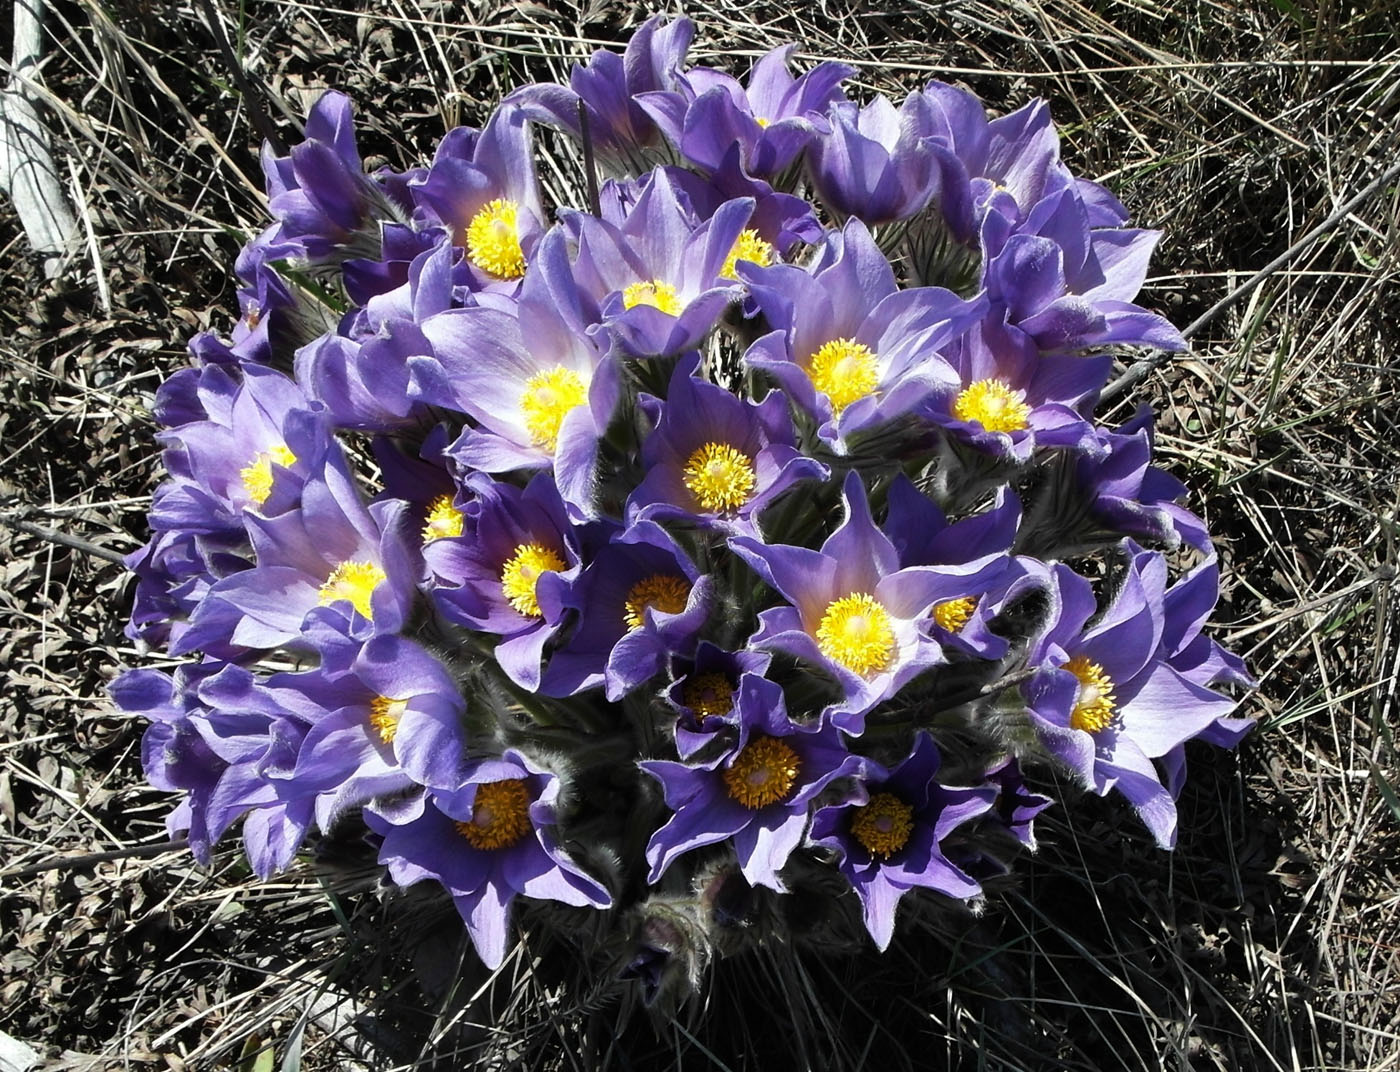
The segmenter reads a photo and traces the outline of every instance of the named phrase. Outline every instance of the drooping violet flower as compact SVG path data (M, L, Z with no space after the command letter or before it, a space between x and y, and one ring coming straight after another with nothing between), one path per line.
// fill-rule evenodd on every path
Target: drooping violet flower
M834 103L829 113L830 132L814 135L807 151L812 180L823 202L841 219L856 218L872 227L910 218L923 210L938 193L940 175L937 155L909 118L912 96L898 111L885 96L878 96L864 108L846 100Z
M819 436L841 450L850 434L887 422L914 409L948 375L937 352L976 323L985 309L982 300L964 301L943 288L926 287L898 290L891 267L863 224L855 219L831 237L809 269L779 264L768 268L741 266L738 271L774 330L757 340L744 355L745 364L771 374L794 403L820 423Z
M737 749L746 743L749 728L760 720L760 712L784 703L781 687L764 677L771 660L769 653L746 649L735 652L724 651L702 640L689 670L679 675L664 696L678 712L675 728L676 746L681 759L688 759L729 727L737 727Z
M305 127L306 139L291 149L288 156L276 157L270 145L263 145L262 164L271 215L279 222L264 244L315 262L378 255L378 219L399 219L402 209L392 203L381 187L365 174L354 136L352 104L347 96L330 90L320 96L310 110Z
M522 109L503 103L492 115L482 131L461 127L449 132L440 143L430 168L409 183L420 224L444 226L455 245L464 249L472 289L515 289L547 225L539 194L527 117Z
M1005 556L986 555L960 563L899 568L897 551L889 538L874 525L860 475L852 470L842 490L846 519L817 551L790 545L767 545L748 537L732 537L729 546L790 604L762 611L751 645L762 650L782 651L808 662L837 680L844 694L825 708L822 717L853 736L863 733L866 713L920 674L946 660L941 647L920 628L935 605L982 592L989 577L1005 568Z
M699 848L732 839L742 874L748 882L782 892L787 889L779 874L791 854L802 842L812 801L837 778L860 776L871 762L848 751L834 726L804 726L791 722L779 697L772 706L756 706L746 743L729 754L698 765L667 761L643 761L638 765L661 783L667 805L675 814L652 835L645 854L650 867L648 883L655 885L678 857Z
M141 755L144 775L156 789L187 794L166 818L165 826L171 837L186 835L194 858L207 866L218 834L211 834L207 820L210 798L228 764L207 746L190 717L205 713L197 697L197 682L219 670L219 663L188 663L177 666L171 674L151 669L127 669L108 686L108 693L118 710L151 720L142 736Z
M1065 187L1034 204L1024 222L1014 228L1000 213L989 213L982 223L983 281L993 309L1005 309L1006 318L1034 340L1042 352L1053 353L1116 345L1143 345L1179 351L1186 347L1179 331L1164 318L1133 303L1144 282L1152 252L1161 232L1123 228L1090 229L1088 211L1076 187Z
M597 303L603 328L632 357L672 356L695 347L717 324L726 308L743 294L733 274L731 255L753 259L757 254L740 246L755 206L750 198L739 199L722 204L711 217L698 225L693 211L682 202L666 170L653 172L624 220L618 226L576 211L561 214L577 246L572 272L579 287Z
M945 376L916 411L982 452L1024 463L1038 447L1096 450L1098 442L1092 421L1084 417L1105 382L1111 365L1111 358L1042 354L1034 342L1017 328L992 320L983 320L944 350L944 363L935 375Z
M1009 756L985 770L984 780L997 790L997 795L991 812L1020 843L1030 850L1037 848L1033 823L1036 816L1054 804L1052 798L1030 790L1015 759Z
M583 871L561 847L554 831L560 779L512 748L499 758L474 764L457 790L431 792L421 815L399 826L370 811L364 816L370 828L384 838L378 858L398 886L408 886L432 878L449 892L479 955L488 968L498 968L505 958L512 900L518 895L581 907L608 908L613 900L603 885Z
M687 521L732 534L758 535L758 514L800 479L826 480L829 468L797 451L785 397L771 391L760 404L751 403L720 387L694 377L699 355L678 363L664 403L648 397L643 403L655 426L642 445L641 458L645 476L627 500L627 520Z
M479 475L468 481L477 502L462 534L433 541L424 548L425 561L436 582L431 592L433 602L451 622L501 636L493 650L496 660L512 681L531 692L539 687L543 650L562 625L567 611L563 598L581 570L582 554L577 536L550 475L537 474L524 491Z
M1005 116L990 121L981 102L968 92L935 80L905 103L912 127L939 149L936 153L941 175L938 206L952 234L962 243L975 239L988 212L996 212L1012 225L1022 222L1029 212L1047 193L1076 183L1060 161L1059 138L1044 100L1036 100Z
M615 701L640 686L664 668L670 657L693 655L698 635L708 616L713 593L712 577L702 574L670 535L653 521L638 521L616 534L587 567L567 594L568 605L579 612L570 640L552 655L541 688L546 695L566 696L603 684L608 701ZM542 580L561 591L564 585L547 574Z
M708 67L693 67L682 76L692 96L675 93L642 94L636 98L688 163L708 172L719 171L734 146L739 148L741 166L751 176L773 180L793 164L815 134L830 130L825 116L832 103L845 98L838 84L856 72L851 66L827 60L795 79L786 66L797 46L791 44L768 51L754 66L747 88L725 73Z
M1150 465L1153 451L1153 413L1145 404L1133 417L1114 431L1098 430L1098 450L1082 454L1074 463L1074 488L1094 520L1111 531L1161 542L1169 550L1183 543L1200 551L1209 552L1210 536L1204 521L1176 502L1188 493L1185 485L1165 471Z
M1022 688L1032 723L1045 748L1078 775L1086 787L1103 796L1115 788L1127 798L1162 847L1172 848L1177 837L1175 796L1181 785L1165 785L1154 760L1172 756L1169 766L1180 761L1183 742L1210 732L1217 735L1247 728L1228 718L1238 702L1202 685L1174 666L1184 649L1164 650L1163 636L1172 635L1175 648L1200 622L1192 599L1166 603L1167 567L1164 557L1125 540L1128 570L1112 603L1092 627L1085 629L1097 608L1091 583L1062 564L1049 568L1047 580L1052 612L1027 654L1027 664L1038 671Z
M601 168L615 176L640 175L657 163L672 163L675 159L659 129L637 99L644 94L689 92L680 74L696 27L686 17L669 20L657 14L633 33L622 56L598 49L585 65L575 65L570 76L570 87L546 84L527 86L512 92L503 103L519 106L530 119L560 128L580 140L583 135L578 112L581 102L587 115L588 133Z
M897 906L905 894L916 888L931 889L960 901L980 895L982 887L944 855L939 844L960 826L992 809L997 793L995 786L951 787L937 783L940 755L930 735L920 732L909 756L891 771L868 760L862 794L839 804L820 808L813 817L811 840L840 854L839 867L860 898L865 925L881 952L888 948L893 935Z

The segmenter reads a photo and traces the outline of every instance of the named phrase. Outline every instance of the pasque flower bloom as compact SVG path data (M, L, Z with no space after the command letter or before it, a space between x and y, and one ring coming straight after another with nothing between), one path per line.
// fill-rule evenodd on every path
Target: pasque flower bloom
M482 760L472 767L457 789L431 792L421 815L399 826L369 812L365 817L369 827L383 838L379 856L395 883L405 887L429 878L438 881L451 895L481 960L490 968L500 967L507 949L511 904L517 895L581 907L608 908L613 900L606 887L588 874L561 848L555 831L560 784L557 776L510 748L498 759Z

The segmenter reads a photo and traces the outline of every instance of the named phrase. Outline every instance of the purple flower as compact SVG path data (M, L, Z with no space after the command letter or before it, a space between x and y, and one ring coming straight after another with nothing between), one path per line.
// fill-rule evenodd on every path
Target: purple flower
M888 485L887 516L883 530L897 551L899 567L964 565L991 554L1008 555L1014 542L1022 516L1018 498L1005 486L998 492L993 508L949 524L941 509L901 473ZM1007 639L992 631L991 624L1017 590L1024 570L1015 560L1004 559L1004 568L982 572L961 596L936 602L922 624L923 632L941 645L988 661L1002 658L1010 648Z
M918 413L945 428L980 451L1024 464L1038 447L1098 448L1093 423L1084 416L1106 380L1112 359L1041 354L1033 341L1019 329L986 319L951 345L945 354L946 370L952 373L919 408Z
M459 537L434 540L425 549L425 561L437 580L431 597L449 620L477 630L498 634L502 640L493 648L497 661L515 683L532 692L540 685L542 651L564 622L568 587L577 579L581 566L581 549L553 481L546 473L533 478L525 491L481 477L469 481L477 502L465 532Z
M813 819L811 841L840 853L840 869L850 881L862 904L863 920L880 951L887 949L892 938L897 907L904 895L916 887L931 889L963 901L981 894L980 884L956 866L940 851L940 843L960 826L991 809L997 793L995 787L954 788L936 782L941 757L930 736L920 732L909 756L890 772L868 760L863 794L840 804L819 808Z
M242 383L229 398L223 371L217 366L201 369L201 398L206 404L207 419L184 424L159 436L167 448L166 465L175 476L175 486L167 491L151 518L154 529L210 533L240 526L243 511L255 511L270 517L297 507L306 482L328 465L345 465L332 438L326 413L282 373L258 365L244 365Z
M505 957L511 904L517 895L581 907L608 908L613 901L605 887L583 871L562 849L554 832L560 787L558 778L511 748L499 759L477 762L456 790L431 792L421 816L397 826L370 812L365 820L383 839L379 857L394 882L403 887L431 878L446 888L465 923L478 954L489 969L499 967Z
M1116 532L1156 540L1173 550L1183 542L1200 551L1210 550L1209 532L1201 519L1175 502L1187 494L1186 486L1166 472L1151 466L1153 439L1153 413L1146 405L1115 431L1101 430L1097 433L1099 450L1081 455L1074 463L1074 484L1096 521Z
M409 183L420 224L444 226L455 245L464 249L473 289L514 289L545 230L545 214L538 192L531 141L525 111L505 103L494 112L482 131L462 127L449 132L439 145L431 167Z
M272 675L267 686L303 693L316 710L308 716L313 723L301 746L289 780L317 793L317 820L322 829L328 831L342 812L379 796L413 790L422 785L442 789L457 787L465 770L466 738L463 721L466 706L448 669L419 645L401 636L377 636L362 645L328 627L324 632L329 639L322 647L323 665L312 672Z
M418 567L410 554L405 526L408 504L390 500L365 509L352 477L331 465L304 486L301 507L268 519L252 513L244 516L258 565L220 579L209 589L171 653L177 655L219 644L257 650L275 648L299 639L306 614L318 606L330 607L345 619L353 637L397 632L406 620L414 597Z
M599 552L567 595L568 605L580 613L570 640L553 655L543 678L542 692L554 696L570 695L602 684L608 701L616 701L664 669L670 657L693 655L698 633L708 618L712 593L711 577L703 576L668 533L653 521L639 521L620 532Z
M1162 317L1131 303L1141 288L1160 232L1122 228L1091 229L1089 212L1076 187L1069 186L1041 199L1016 228L998 213L989 213L982 223L983 282L994 309L1006 308L1006 319L1031 337L1043 352L1058 352L1113 345L1146 345L1175 351L1186 347L1177 329Z
M938 158L909 115L916 93L898 110L882 95L860 109L853 102L837 101L829 112L830 132L814 137L807 152L813 182L824 203L841 218L855 217L872 226L908 219L923 210L938 192L940 175Z
M556 228L543 239L521 289L518 316L491 305L451 310L424 320L420 329L429 345L406 360L411 379L410 398L470 415L476 421L449 450L461 465L490 473L552 467L560 493L578 517L593 513L594 467L600 437L621 394L617 370L587 337L588 304L571 279L564 233Z
M772 657L766 653L750 650L726 652L702 640L690 669L679 677L664 694L678 713L675 729L677 751L682 759L688 759L730 727L737 727L739 749L746 743L749 729L761 719L762 712L784 704L781 687L764 677Z
M996 788L997 792L992 813L1021 844L1032 850L1036 849L1033 821L1037 815L1054 804L1053 798L1030 791L1015 758L1008 757L986 769L984 780Z
M693 377L699 357L679 361L665 401L644 400L656 426L643 442L641 456L646 475L627 500L628 521L651 518L660 521L688 520L732 534L758 535L757 515L799 480L826 480L828 468L796 450L786 400L779 392L770 392L761 404L746 402L725 389Z
M732 256L755 257L759 254L740 245L756 206L746 197L723 204L702 224L682 201L666 170L653 171L635 203L618 226L579 212L561 213L578 246L572 269L579 288L596 301L604 330L632 357L671 356L695 347L742 292L734 276Z
M843 695L825 708L822 717L854 736L863 732L866 713L924 671L945 661L941 646L926 635L923 625L934 605L981 592L988 577L1003 568L1005 559L989 554L962 563L898 568L898 553L888 537L875 526L858 472L849 473L842 492L847 518L817 551L791 545L767 545L748 537L731 537L730 547L791 605L764 610L750 644L758 649L784 651L821 669L839 682Z
M198 681L217 671L219 664L190 664L177 666L172 675L150 669L126 670L109 685L108 692L117 709L151 720L142 737L141 752L143 770L148 781L157 789L188 794L165 821L170 836L187 835L194 858L207 865L219 834L210 832L207 815L211 795L229 765L209 748L190 717L204 714L197 696Z
M378 431L414 431L429 420L427 405L410 397L409 359L433 354L433 346L421 327L455 306L454 293L467 274L459 250L445 242L415 256L403 285L370 299L367 307L350 318L342 333L325 333L297 352L295 366L297 378L309 395L325 404L338 427Z
M674 162L661 132L637 99L644 94L686 92L680 73L695 30L693 21L683 18L669 20L659 15L647 20L631 37L622 56L603 50L596 51L585 66L575 65L570 76L570 88L554 85L532 85L514 91L503 103L519 105L530 119L552 125L582 139L578 105L582 102L587 116L589 137L602 167L614 175L641 175L655 164Z
M914 129L936 146L941 178L938 206L954 237L963 243L975 238L987 213L994 211L1012 224L1018 224L1047 193L1075 183L1060 161L1059 139L1045 102L1037 99L1008 115L989 121L981 102L972 94L935 80L905 104Z
M264 243L279 260L295 252L314 262L356 255L378 255L378 236L374 218L395 219L400 213L378 184L364 174L354 135L352 107L349 98L339 92L325 92L312 107L305 128L306 140L291 149L287 157L276 157L270 145L263 145L262 162L271 213L280 222Z
M898 290L891 267L862 223L856 219L830 238L808 270L786 265L739 268L756 302L775 330L757 340L744 355L745 364L772 374L796 405L821 423L819 435L841 449L847 436L910 412L949 374L936 352L970 328L984 312L981 299L967 303L943 288L927 287Z
M854 67L828 60L795 79L786 67L797 46L789 44L770 51L754 65L747 89L731 76L710 68L694 67L682 76L692 96L675 93L641 94L637 99L688 162L710 172L718 171L733 147L738 146L743 170L756 177L775 179L796 160L814 134L830 129L824 114L836 100L845 100L838 83L856 73Z
M778 874L802 839L812 801L836 778L861 775L870 762L848 752L834 726L804 727L790 721L781 702L756 709L747 742L733 752L700 766L668 761L644 761L638 765L661 783L667 805L675 813L651 838L645 854L650 867L648 883L654 885L679 856L698 848L731 839L745 880L782 892L787 889Z
M1182 744L1191 738L1243 729L1239 720L1227 719L1237 702L1205 686L1198 675L1174 666L1179 660L1191 671L1192 659L1180 660L1187 646L1196 639L1202 618L1196 593L1167 602L1167 560L1125 540L1128 568L1117 596L1092 627L1085 628L1097 608L1091 584L1062 564L1049 569L1047 592L1053 608L1042 632L1033 640L1026 662L1038 672L1022 688L1033 725L1046 749L1076 773L1088 787L1101 796L1116 788L1129 800L1161 846L1171 848L1176 840L1175 796L1181 785L1164 784L1154 761L1168 757L1168 767L1180 761Z

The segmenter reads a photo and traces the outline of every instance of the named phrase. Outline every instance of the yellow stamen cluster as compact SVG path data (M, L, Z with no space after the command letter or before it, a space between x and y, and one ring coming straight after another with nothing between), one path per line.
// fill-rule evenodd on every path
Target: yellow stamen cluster
M727 677L721 673L713 672L697 676L687 681L682 691L682 703L694 712L698 720L702 721L707 718L726 714L733 709L733 688Z
M481 270L502 279L517 279L524 275L526 263L517 228L518 205L512 201L498 198L489 202L473 216L466 229L465 242L468 259Z
M474 800L472 819L468 822L456 822L454 827L475 849L488 851L506 848L520 841L532 829L527 810L531 802L526 781L521 778L503 781L478 784Z
M707 511L720 512L735 510L748 501L756 485L756 475L753 463L744 453L730 445L709 441L691 454L682 472L682 480L701 508Z
M319 591L319 605L329 605L339 600L349 601L357 612L368 619L372 619L372 593L379 584L387 578L384 570L376 564L368 562L346 561L337 565L329 577L322 585Z
M512 608L522 615L529 617L539 617L542 613L536 594L536 588L539 577L545 572L565 570L565 563L562 557L542 544L520 544L515 548L512 557L502 566L501 577L502 593Z
M392 743L396 735L399 723L407 705L408 700L396 700L383 696L377 696L370 703L369 725L378 735L381 741L387 744Z
M556 449L561 426L568 413L587 400L587 384L578 372L560 365L540 373L527 380L519 402L526 429L534 445L551 452Z
M640 628L645 622L644 612L648 608L665 613L676 614L684 610L692 587L682 576L655 574L643 579L635 584L627 594L624 605L624 616L628 629Z
M771 124L771 120L767 118L759 116L755 116L756 123L762 128L766 128Z
M839 413L852 403L873 393L878 385L879 373L876 354L868 347L849 338L843 338L826 342L808 361L807 371L816 389L827 395L835 412Z
M790 746L778 738L762 736L751 740L722 774L728 796L747 808L755 810L784 799L791 791L801 768L801 759Z
M932 617L938 626L951 633L958 633L972 616L977 604L977 597L965 597L939 603L933 608Z
M762 267L768 267L773 263L775 251L772 245L759 236L755 229L744 229L738 237L726 258L719 275L727 279L737 279L735 268L738 261L750 261Z
M911 806L893 794L881 792L873 795L867 804L856 809L850 828L851 833L872 855L887 858L902 849L908 840L913 828L913 810Z
M1071 714L1070 727L1092 733L1096 733L1110 726L1117 718L1112 679L1103 669L1100 664L1090 661L1087 656L1077 655L1064 664L1062 668L1073 674L1080 682L1078 695Z
M815 633L818 646L823 655L862 676L882 671L888 666L897 645L889 612L873 597L864 593L853 593L829 604Z
M979 423L989 432L1007 433L1027 429L1030 408L1023 400L1022 392L1014 391L1003 381L996 379L974 381L955 398L952 408L953 416L962 421Z
M240 470L240 474L244 488L250 500L254 505L261 506L271 494L273 479L272 464L288 469L297 461L296 457L290 449L284 445L275 445L267 450L259 452L249 464Z
M659 279L631 284L623 290L623 302L625 310L640 305L652 306L672 316L678 316L683 308L677 289L672 285Z
M440 538L461 537L463 530L463 513L454 507L452 494L442 494L433 499L429 505L422 534L424 544Z

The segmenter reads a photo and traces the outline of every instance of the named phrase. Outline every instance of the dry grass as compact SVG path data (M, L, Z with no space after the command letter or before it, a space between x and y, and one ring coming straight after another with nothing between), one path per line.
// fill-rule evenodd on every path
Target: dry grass
M1238 757L1195 752L1179 851L1157 853L1119 806L1090 798L1046 824L1042 851L979 919L931 919L884 961L776 957L719 966L705 1014L659 1035L594 994L563 987L557 951L532 946L492 980L476 977L455 921L430 902L375 898L353 847L327 847L323 866L270 885L252 882L231 848L208 875L177 852L15 875L48 858L159 842L167 802L140 780L139 727L108 709L101 688L117 666L140 658L121 638L126 586L119 568L97 555L6 526L0 602L0 1029L69 1057L52 1067L211 1067L222 1061L257 1069L260 1046L320 1068L464 1066L480 1056L537 1067L884 1067L1381 1070L1400 1063L1400 773L1393 736L1400 644L1395 594L1400 338L1400 194L1392 182L1195 334L1193 350L1140 387L1162 412L1159 447L1219 536L1230 567L1218 628L1263 679L1250 708L1262 725ZM195 329L228 327L234 305L227 270L242 235L261 223L252 113L265 109L287 138L315 91L333 85L357 98L368 153L400 166L423 159L449 125L480 120L492 100L525 77L556 77L595 45L616 41L648 12L626 4L472 5L469 17L437 0L183 4L82 0L52 16L47 101L88 240L65 283L48 287L27 259L15 221L2 219L0 512L117 552L136 547L157 471L145 405ZM790 8L746 0L693 6L703 56L753 55L785 38L861 66L863 87L894 91L935 77L962 80L999 110L1048 96L1076 171L1111 183L1142 223L1167 229L1149 299L1187 324L1314 227L1398 158L1397 4L1192 3L921 0L889 11L824 0ZM212 11L265 103L247 98L219 63Z

